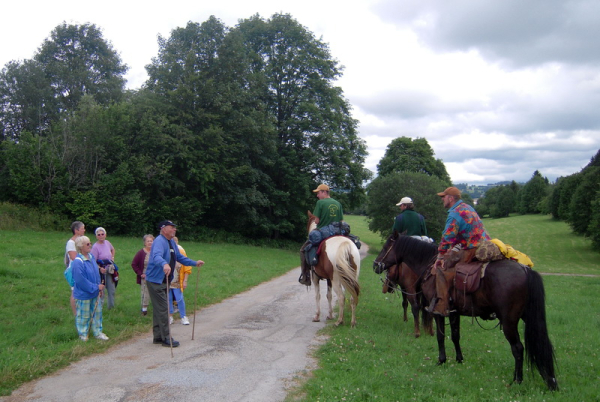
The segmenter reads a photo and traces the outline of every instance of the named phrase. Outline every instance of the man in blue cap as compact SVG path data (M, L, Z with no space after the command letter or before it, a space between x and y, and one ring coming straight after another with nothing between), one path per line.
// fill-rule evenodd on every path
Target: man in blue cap
M195 261L182 255L172 239L176 234L176 226L171 220L166 220L159 223L158 227L160 234L154 241L151 248L146 275L146 281L153 308L153 343L162 345L168 347L175 347L179 346L179 342L172 339L169 330L169 316L167 286L167 281L171 282L173 277L172 274L177 261L183 265L200 267L205 263L201 260Z

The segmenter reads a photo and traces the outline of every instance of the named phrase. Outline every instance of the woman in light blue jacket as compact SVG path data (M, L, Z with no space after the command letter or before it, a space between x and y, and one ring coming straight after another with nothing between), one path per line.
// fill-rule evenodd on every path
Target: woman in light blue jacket
M76 302L76 312L75 323L79 336L82 341L87 341L90 324L94 337L100 340L106 340L110 339L102 332L102 305L101 298L104 287L101 283L98 265L94 257L90 252L92 245L88 236L80 236L75 241L76 249L78 253L76 258L72 262L72 273L74 281L74 285L73 296Z

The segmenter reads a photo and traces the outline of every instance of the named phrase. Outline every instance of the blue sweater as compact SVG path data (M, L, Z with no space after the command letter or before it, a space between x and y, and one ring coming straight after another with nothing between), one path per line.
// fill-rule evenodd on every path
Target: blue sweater
M158 284L162 283L165 277L163 269L164 265L170 263L170 251L169 242L163 235L159 235L154 241L151 248L146 274L146 281ZM183 265L192 266L196 266L196 261L193 260L181 254L177 246L173 240L171 240L176 259L180 263Z
M78 254L71 264L72 268L72 273L75 285L74 284L73 297L77 300L89 300L97 297L99 293L100 276L98 267L94 256L90 253L90 259L88 259L81 254Z

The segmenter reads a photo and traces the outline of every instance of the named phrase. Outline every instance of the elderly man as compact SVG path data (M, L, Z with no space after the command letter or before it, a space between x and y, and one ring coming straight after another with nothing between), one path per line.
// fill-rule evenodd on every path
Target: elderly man
M436 276L436 297L432 298L428 311L445 316L449 315L449 285L452 281L455 273L453 267L447 267L444 263L444 256L455 247L464 250L475 250L482 241L490 239L476 211L461 199L461 192L455 187L449 187L437 195L441 197L444 205L448 210L448 216L439 245L437 259L431 272Z
M424 217L415 211L413 201L410 197L403 197L396 205L400 207L401 213L395 218L392 232L396 231L400 234L422 238L428 236Z
M162 345L168 347L177 347L180 343L170 338L169 325L169 314L167 288L167 281L171 282L173 278L173 271L177 261L183 265L200 267L205 263L201 260L195 261L182 255L174 241L172 240L176 233L176 226L172 221L166 220L159 223L158 227L160 234L154 241L151 248L148 265L146 273L146 281L150 297L153 307L153 343Z

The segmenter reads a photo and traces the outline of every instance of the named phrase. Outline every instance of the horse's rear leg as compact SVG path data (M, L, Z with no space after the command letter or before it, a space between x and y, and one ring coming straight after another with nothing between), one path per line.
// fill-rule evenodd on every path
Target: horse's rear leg
M335 285L335 290L338 301L338 319L334 326L337 326L343 324L344 320L345 295L344 290L340 284L335 282L334 287Z
M327 296L329 312L328 313L327 320L331 320L334 318L333 313L332 294L332 285L330 280L327 280Z

